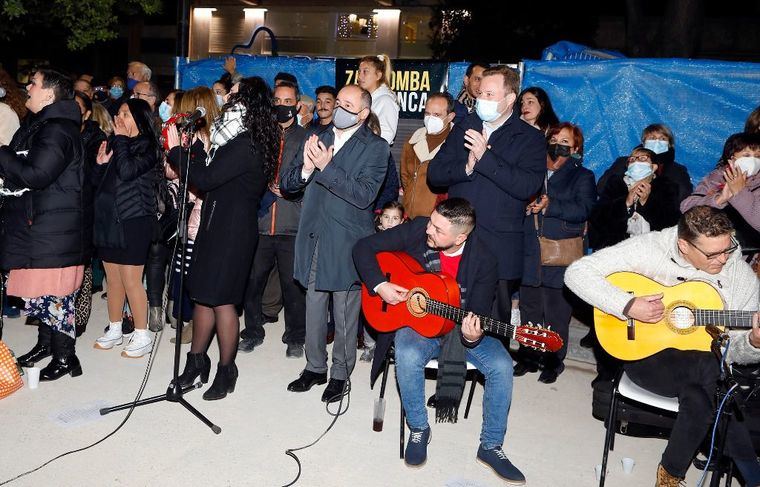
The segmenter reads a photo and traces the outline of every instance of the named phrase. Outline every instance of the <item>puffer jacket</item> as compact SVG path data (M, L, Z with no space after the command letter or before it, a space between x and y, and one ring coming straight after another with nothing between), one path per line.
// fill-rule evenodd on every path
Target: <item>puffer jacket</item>
M145 216L157 216L157 184L162 174L157 141L152 141L147 135L141 135L131 138L121 135L111 137L110 146L113 154L109 163L97 166L93 172L93 176L98 187L95 198L95 245L100 246L113 247L119 243L111 241L108 236L113 234L111 225L120 225L122 221Z
M0 227L0 267L5 270L28 268L60 268L83 264L85 260L85 247L89 238L83 224L83 151L80 129L81 116L77 103L72 100L62 100L50 105L28 118L14 136L9 146L0 147L0 176L4 181L5 188L12 190L28 189L20 197L4 197Z

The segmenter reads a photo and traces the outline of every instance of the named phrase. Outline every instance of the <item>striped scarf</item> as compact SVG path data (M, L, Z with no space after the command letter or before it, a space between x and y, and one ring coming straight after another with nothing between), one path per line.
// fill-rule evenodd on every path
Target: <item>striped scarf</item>
M442 338L441 349L439 356L436 389L436 422L445 422L456 423L458 418L458 410L464 389L466 374L466 359L465 348L461 340L461 326L458 322L454 329ZM441 264L439 251L428 249L424 255L426 269L430 272L441 273ZM464 307L466 299L466 288L460 286L461 301L460 306Z
M245 116L245 107L239 104L230 107L214 120L210 133L210 139L211 145L206 160L207 167L213 159L218 148L224 145L246 130L243 120Z

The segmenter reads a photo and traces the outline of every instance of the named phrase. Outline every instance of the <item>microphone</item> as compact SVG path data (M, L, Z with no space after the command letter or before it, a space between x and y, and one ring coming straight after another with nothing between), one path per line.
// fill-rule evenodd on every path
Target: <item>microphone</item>
M201 119L206 116L206 108L198 106L195 111L176 124L178 128L182 129L193 126Z
M5 97L6 95L6 90L2 87L0 85L0 99Z

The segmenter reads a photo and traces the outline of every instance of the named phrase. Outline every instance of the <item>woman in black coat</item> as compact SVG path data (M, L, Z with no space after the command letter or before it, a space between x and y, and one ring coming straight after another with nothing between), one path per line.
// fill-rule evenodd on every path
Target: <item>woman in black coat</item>
M179 378L180 386L191 385L198 376L206 383L210 370L210 359L206 353L212 334L216 331L220 353L219 365L212 386L202 397L207 400L221 399L234 390L238 372L234 360L239 338L239 321L236 307L242 304L258 237L257 209L264 191L274 180L280 150L281 130L276 121L270 89L260 77L244 78L233 87L228 101L212 127L207 158L199 157L196 149L189 161L189 182L205 194L200 223L193 250L193 259L188 277L187 290L195 305L193 313L193 340L184 371ZM173 129L171 137L177 138Z
M152 349L152 339L147 328L147 295L142 283L143 271L157 219L157 205L156 192L158 179L161 174L161 156L158 136L150 107L144 100L130 99L122 105L114 122L114 135L110 141L110 152L105 141L101 145L96 159L97 165L93 172L93 179L99 183L95 199L95 223L94 234L98 255L103 260L108 283L108 305L109 327L104 336L97 339L94 348L107 350L123 343L122 328L122 312L127 298L133 315L135 330L122 353L123 357L138 358L150 353Z
M554 240L584 237L586 224L596 199L595 179L593 173L581 165L583 150L583 135L579 127L566 122L549 129L547 136L548 143L547 158L547 181L535 201L528 205L524 225L524 262L523 275L520 291L520 309L521 321L547 325L560 334L564 342L562 349L555 353L539 354L521 347L514 371L515 376L537 371L540 361L544 367L538 381L553 384L564 369L572 308L567 296L569 292L564 286L564 266L542 266L538 234Z
M593 249L597 250L614 245L636 234L660 230L676 225L680 218L680 195L678 185L662 172L660 166L654 162L655 153L643 147L636 147L628 158L626 172L620 175L611 176L599 195L599 200L590 217L590 242Z

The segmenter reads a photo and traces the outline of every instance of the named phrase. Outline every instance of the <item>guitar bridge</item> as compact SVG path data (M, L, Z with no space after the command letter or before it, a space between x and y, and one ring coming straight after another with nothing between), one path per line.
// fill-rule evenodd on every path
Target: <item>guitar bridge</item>
M627 339L631 341L636 339L635 338L635 323L634 319L630 318L627 321Z

